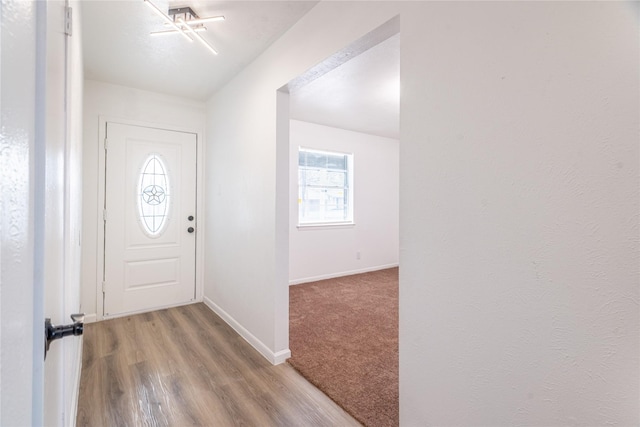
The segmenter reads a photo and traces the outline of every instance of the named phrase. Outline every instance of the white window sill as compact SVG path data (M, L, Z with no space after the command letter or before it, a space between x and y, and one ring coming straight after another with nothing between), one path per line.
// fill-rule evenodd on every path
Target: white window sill
M338 223L318 223L298 224L297 227L299 231L308 230L316 230L339 229L346 229L355 227L355 222L340 222Z

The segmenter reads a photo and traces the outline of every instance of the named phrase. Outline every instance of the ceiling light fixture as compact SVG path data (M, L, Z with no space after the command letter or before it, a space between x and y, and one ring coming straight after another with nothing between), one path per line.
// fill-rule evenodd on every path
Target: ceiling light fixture
M224 21L226 17L222 16L212 16L214 17L202 18L195 18L188 21L186 22L190 25L194 25L209 22L213 22Z
M155 36L167 35L178 34L178 31L172 29L170 30L154 31L150 33L150 35ZM202 32L207 31L206 27L202 26L197 27L193 28L193 31L198 32Z
M191 41L195 38L199 40L208 50L217 56L218 52L197 32L208 31L204 24L206 22L216 22L225 20L225 16L216 16L201 18L189 7L182 7L169 9L167 15L163 12L149 0L142 0L146 3L159 15L162 17L166 25L172 26L175 30L155 31L150 35L162 35L175 34L179 32Z
M179 27L172 19L163 12L154 4L149 0L143 0L155 13L163 19L170 25L172 26L180 33L189 41L191 42L194 40L190 36L186 34L184 30Z
M217 55L218 53L201 35L194 31L195 30L185 23L185 21L181 18L177 19L187 30L189 32L195 37L208 49L214 54Z

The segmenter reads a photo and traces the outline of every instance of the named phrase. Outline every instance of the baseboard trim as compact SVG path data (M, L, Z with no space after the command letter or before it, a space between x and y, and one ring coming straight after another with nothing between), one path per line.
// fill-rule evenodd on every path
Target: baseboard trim
M277 365L285 362L291 355L290 349L282 350L274 353L261 341L252 334L230 315L206 296L204 298L204 304L225 321L230 326L246 341L273 365Z
M359 274L381 270L391 268L397 267L399 266L398 262L393 264L390 264L349 271L328 274L304 278L291 280L289 281L289 285L295 285L323 280Z
M291 357L291 353L290 349L287 349L274 353L274 360L271 362L275 365L278 365L283 363L288 359Z
M93 314L89 314L85 315L84 322L85 323L93 323L97 321L97 316L94 312Z

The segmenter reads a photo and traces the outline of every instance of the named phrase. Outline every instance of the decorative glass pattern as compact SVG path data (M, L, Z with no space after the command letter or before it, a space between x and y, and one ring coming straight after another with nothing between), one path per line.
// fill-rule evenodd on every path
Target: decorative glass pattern
M137 192L139 212L139 220L147 234L153 237L158 236L163 230L166 224L169 213L170 199L170 192L169 181L165 166L162 160L158 154L151 154L145 161L140 174Z

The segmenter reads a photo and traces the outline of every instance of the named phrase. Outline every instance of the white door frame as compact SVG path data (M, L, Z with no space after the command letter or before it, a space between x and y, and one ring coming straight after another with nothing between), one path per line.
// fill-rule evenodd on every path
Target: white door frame
M103 215L105 195L106 172L105 165L105 148L106 126L108 122L136 126L147 127L172 131L184 132L196 134L197 140L196 154L197 158L196 183L196 217L198 221L198 227L196 235L196 259L195 282L195 294L197 302L203 302L204 248L205 222L204 217L204 164L205 154L204 134L203 130L165 124L125 119L117 117L100 115L99 120L98 151L98 178L96 220L97 228L96 275L96 321L105 320L104 309L104 295L102 289L103 274L104 270L105 240ZM119 316L113 315L106 318L113 318Z

